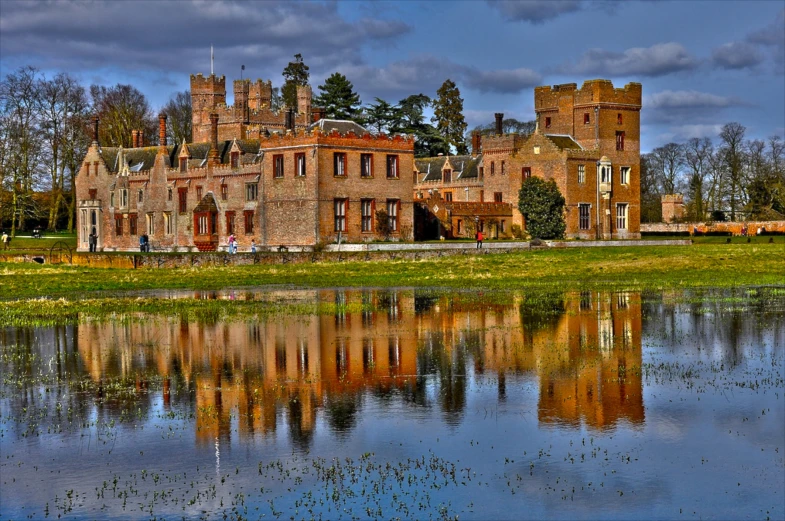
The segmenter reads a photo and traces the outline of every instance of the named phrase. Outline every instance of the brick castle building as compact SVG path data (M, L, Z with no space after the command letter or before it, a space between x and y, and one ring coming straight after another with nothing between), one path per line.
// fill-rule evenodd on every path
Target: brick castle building
M417 160L414 181L415 198L426 223L438 221L437 228L440 235L450 237L471 236L476 229L500 237L511 236L514 225L525 229L525 222L518 209L518 193L524 179L533 175L555 181L566 201L566 237L590 239L636 238L640 236L640 114L642 103L642 86L638 83L630 83L617 90L609 80L590 80L579 89L576 84L537 87L534 92L537 127L532 135L502 134L502 114L496 114L496 135L488 137L472 136L472 156ZM417 223L421 238L431 238L434 227Z
M77 199L78 251L89 251L89 234L97 234L97 251L138 251L140 235L147 234L152 250L173 251L212 251L227 247L229 235L235 235L239 251L250 251L253 240L260 250L287 246L310 246L339 239L355 243L376 238L377 210L385 210L393 239L409 239L413 229L412 178L407 174L413 170L413 138L401 136L372 135L354 122L320 119L307 125L312 116L309 87L299 89L301 112L282 111L280 115L269 110L269 83L235 82L235 106L225 106L224 77L192 77L194 143L166 144L166 115L159 116L159 145L126 149L101 146L97 141L99 120L94 119L94 138L76 180ZM238 87L250 91L250 97L237 96Z

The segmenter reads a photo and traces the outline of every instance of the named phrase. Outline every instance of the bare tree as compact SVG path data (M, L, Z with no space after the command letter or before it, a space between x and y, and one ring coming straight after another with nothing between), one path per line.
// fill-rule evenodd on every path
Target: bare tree
M735 222L737 210L740 204L740 196L743 185L744 139L746 128L742 125L735 122L724 125L720 133L720 138L722 142L721 150L723 159L727 169L727 175L729 194L729 201L731 216L731 220Z
M181 91L173 95L161 111L167 115L167 134L171 144L175 144L192 141L192 107L190 91Z
M640 168L641 211L641 222L661 222L662 218L661 193L658 189L658 184L656 170L656 160L652 153L641 155Z
M4 137L8 142L4 145L3 158L3 190L10 194L11 237L15 235L17 229L24 229L26 218L35 214L35 202L33 198L33 189L37 180L43 148L43 141L39 125L39 110L40 84L38 80L38 71L31 67L24 67L8 75L0 83L0 110L3 116Z
M705 198L705 187L706 181L710 173L710 159L714 152L713 146L711 142L708 138L692 138L685 144L685 162L688 169L688 183L690 203L692 211L692 218L699 220L704 220L706 211Z
M144 95L135 88L129 85L118 84L112 87L92 85L90 89L94 109L101 120L99 132L99 142L106 146L115 146L132 147L132 130L142 130L145 142L153 142L156 131L156 124L149 105Z
M669 143L661 147L655 148L652 152L653 165L660 183L665 194L671 194L675 193L680 183L680 177L681 171L685 164L684 149L682 145L675 143Z

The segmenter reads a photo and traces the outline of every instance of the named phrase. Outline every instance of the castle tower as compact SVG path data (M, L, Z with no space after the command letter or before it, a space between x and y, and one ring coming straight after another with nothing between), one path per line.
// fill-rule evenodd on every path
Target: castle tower
M258 78L255 83L251 84L249 90L249 106L250 110L259 111L265 109L269 109L271 105L272 95L272 85L270 80L264 82Z
M226 97L225 76L218 77L213 74L205 78L201 73L199 74L190 76L190 82L192 106L192 116L193 142L204 142L209 141L210 121L209 115L219 105L226 105Z
M234 80L234 118L236 122L240 122L247 123L249 119L249 100L250 80L244 79L242 80Z
M307 125L311 120L311 115L312 93L310 85L301 86L297 85L297 115L305 115L305 121Z

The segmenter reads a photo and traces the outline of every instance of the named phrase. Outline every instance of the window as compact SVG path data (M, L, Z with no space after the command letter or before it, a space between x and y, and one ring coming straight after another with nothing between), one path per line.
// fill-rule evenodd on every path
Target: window
M460 219L458 219L456 225L456 232L458 235L462 234L462 220Z
M398 155L387 155L387 178L398 178Z
M584 113L584 117L583 119L585 125L590 124L590 114L588 113Z
M346 232L346 213L347 199L334 199L334 231L339 232Z
M346 177L346 153L334 153L334 176L339 177Z
M221 187L221 199L223 200L227 200L228 198L228 185L224 184L222 184Z
M499 203L503 202L503 193L501 192L494 192L494 202Z
M235 233L235 211L228 211L225 213L226 223L226 235L230 235Z
M120 192L120 206L123 207L127 207L128 205L128 189L121 189Z
M580 203L579 206L579 230L590 230L590 211L591 205Z
M495 175L495 163L493 162L491 162L490 167L490 174L491 176Z
M115 194L116 193L112 192L110 194L110 206L113 207L115 206Z
M196 189L196 196L198 201L201 201L203 194L203 190L202 186L197 186Z
M185 172L187 171L188 159L187 157L180 157L179 160L179 168L180 172Z
M502 219L501 221L500 219L500 227L499 231L502 233L506 233L506 221Z
M155 226L154 213L150 213L146 214L146 221L147 227L146 225L148 235L154 235L155 233Z
M253 234L254 228L254 212L251 210L245 210L244 213L244 230L246 235Z
M450 202L452 202L453 198L453 193L451 192L446 192L444 193L445 197L445 201Z
M531 168L529 167L523 167L522 170L522 179L525 180L531 178Z
M258 194L258 185L255 183L246 183L246 201L256 201Z
M625 185L629 184L629 179L630 167L621 167L620 170L620 184Z
M606 184L611 183L612 175L612 166L607 165L600 168L601 178L601 183Z
M390 230L394 232L398 231L398 216L400 204L400 201L396 199L387 200L387 207L388 219Z
M284 178L284 155L273 155L273 162L274 178ZM250 200L256 200L254 199L247 199Z
M621 113L618 113L617 116L617 124L621 125L623 122L623 118Z
M197 230L199 235L204 235L208 234L209 227L208 226L209 222L208 221L208 215L205 213L199 213L197 220Z
M585 183L585 165L581 164L582 165L578 165L577 170L578 168L578 183Z
M231 168L235 169L239 167L239 152L231 152L230 159L231 157Z
M616 134L616 150L619 151L623 151L624 149L624 144L625 132L623 131L617 131Z
M374 200L368 199L362 199L361 202L361 220L362 232L373 232L373 226Z
M480 190L479 195L479 200L480 202L484 202L484 190Z
M179 211L180 214L183 214L187 212L187 187L182 187L178 189Z
M296 153L295 156L295 176L300 177L305 177L306 173L306 162L305 153Z
M443 182L446 183L451 183L451 170L448 169L443 171Z
M137 235L137 216L136 214L133 214L129 215L129 233L132 237Z
M122 226L123 221L122 216L118 215L116 216L115 217L115 233L118 237L122 235L123 231L123 224Z
M484 167L480 166L482 167L479 167L479 176L480 180L483 180L484 176Z
M93 200L97 199L97 189L89 189L89 194L88 198L91 200Z
M169 202L173 200L173 190L172 188L168 188L167 198Z
M361 154L361 177L366 178L372 177L372 154Z
M616 225L617 229L622 230L627 230L628 203L619 203L616 207Z
M165 212L163 213L164 219L164 227L166 235L171 235L173 232L172 221L170 212Z
M143 190L139 189L137 195L137 201L138 203L142 203L143 201Z
M551 117L546 117L546 122L545 124L546 128L550 128L551 126Z
M501 175L504 175L505 173L505 161L501 161L500 171Z

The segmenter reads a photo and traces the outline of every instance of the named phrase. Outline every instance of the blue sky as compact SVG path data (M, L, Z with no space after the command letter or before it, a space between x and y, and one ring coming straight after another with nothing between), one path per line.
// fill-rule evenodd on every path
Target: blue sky
M650 1L628 2L565 0L560 1L382 2L300 2L137 1L19 2L5 0L0 5L0 75L30 64L50 75L67 70L86 84L130 83L142 91L156 110L176 91L187 89L189 73L210 73L209 46L215 45L215 71L231 80L239 78L241 64L246 65L245 77L268 79L280 86L282 70L295 53L301 53L311 69L311 81L316 93L324 78L337 70L347 76L366 103L378 97L394 102L417 92L432 96L446 78L456 81L464 99L464 113L470 126L491 122L496 111L521 120L533 119L533 86L609 78L619 87L632 80L643 83L642 148L644 152L670 141L683 141L691 137L715 137L723 124L735 120L746 126L749 139L785 134L785 1Z

